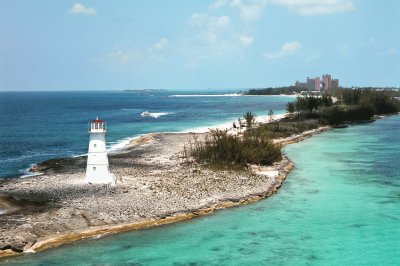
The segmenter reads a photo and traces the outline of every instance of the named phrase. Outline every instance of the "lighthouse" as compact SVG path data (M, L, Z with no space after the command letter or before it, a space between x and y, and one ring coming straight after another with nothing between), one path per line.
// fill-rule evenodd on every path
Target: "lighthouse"
M86 175L85 179L86 183L97 184L106 184L115 185L116 181L115 176L109 172L109 166L106 148L105 136L106 132L106 123L97 117L96 119L90 122L89 130L88 130L90 138L88 151L87 162Z

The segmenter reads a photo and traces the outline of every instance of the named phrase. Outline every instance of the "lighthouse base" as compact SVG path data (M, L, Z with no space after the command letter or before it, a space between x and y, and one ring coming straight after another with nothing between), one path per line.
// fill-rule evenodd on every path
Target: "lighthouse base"
M95 176L86 175L85 179L85 183L92 184L104 184L114 186L116 185L116 178L114 174L108 173L108 174L100 176L97 175Z
M102 164L88 164L87 166L85 180L86 183L97 184L104 184L115 185L116 183L116 177L112 174L109 172L108 163L109 162Z

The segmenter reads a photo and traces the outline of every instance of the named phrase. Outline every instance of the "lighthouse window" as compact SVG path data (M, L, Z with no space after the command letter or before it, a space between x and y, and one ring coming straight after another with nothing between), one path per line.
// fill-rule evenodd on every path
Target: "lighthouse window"
M96 167L93 167L93 171L96 171Z
M98 144L94 144L94 147L98 146L96 145Z

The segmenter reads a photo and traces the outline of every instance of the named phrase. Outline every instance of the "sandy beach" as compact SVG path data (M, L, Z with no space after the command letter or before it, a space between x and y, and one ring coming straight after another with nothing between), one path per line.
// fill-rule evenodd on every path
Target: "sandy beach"
M212 171L201 167L195 163L189 162L182 156L183 148L193 137L193 133L153 133L134 139L125 147L117 152L109 154L110 171L117 176L118 183L114 188L101 185L89 185L83 183L86 161L86 157L55 159L38 164L32 170L44 173L38 176L0 181L0 206L5 212L0 217L0 257L38 251L85 238L98 237L112 233L121 232L179 221L210 213L218 209L249 203L269 196L276 192L294 165L285 155L281 161L269 167L252 166L246 171ZM274 141L283 145L296 142L329 129L328 126L297 135ZM258 122L265 122L268 117L258 118ZM283 117L279 114L274 119ZM233 128L230 133L235 133ZM201 137L201 133L196 134Z

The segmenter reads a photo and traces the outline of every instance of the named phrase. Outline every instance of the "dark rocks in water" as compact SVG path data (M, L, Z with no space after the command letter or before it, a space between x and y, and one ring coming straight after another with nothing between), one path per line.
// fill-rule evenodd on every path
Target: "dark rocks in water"
M367 120L360 120L355 122L355 124L360 124L371 123L377 121L374 119L371 119Z
M73 171L77 169L85 169L87 157L83 156L81 157L63 158L59 158L51 159L41 162L31 167L29 171L32 172L40 172L48 174L57 173L63 173Z
M341 124L334 125L331 127L336 128L347 128L348 126L348 124L362 124L371 123L377 121L374 119L368 119L370 120L365 120L349 121L345 121L345 123Z
M344 121L344 123L349 124L362 124L371 123L377 121L374 119L369 119L365 120L360 120L348 121Z
M346 128L349 126L345 124L340 124L332 126L334 128Z

